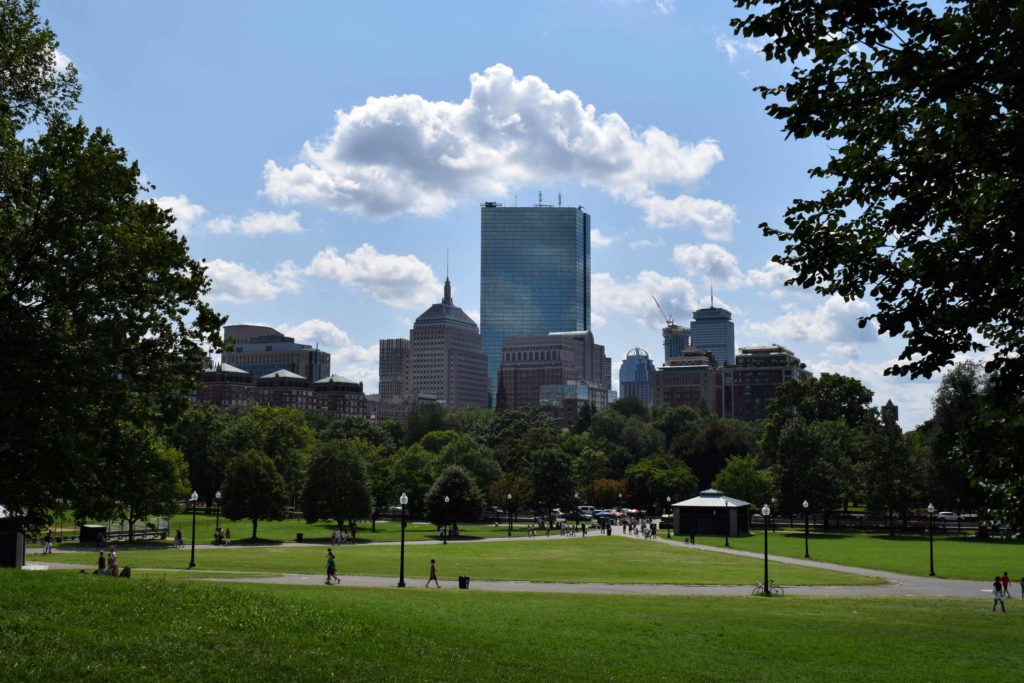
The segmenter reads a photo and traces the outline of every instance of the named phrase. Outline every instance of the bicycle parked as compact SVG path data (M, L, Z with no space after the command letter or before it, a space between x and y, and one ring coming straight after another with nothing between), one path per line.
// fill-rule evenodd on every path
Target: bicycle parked
M767 594L771 596L784 596L784 588L773 580L769 578L767 589L766 589L765 585L758 581L755 586L752 592L754 596Z

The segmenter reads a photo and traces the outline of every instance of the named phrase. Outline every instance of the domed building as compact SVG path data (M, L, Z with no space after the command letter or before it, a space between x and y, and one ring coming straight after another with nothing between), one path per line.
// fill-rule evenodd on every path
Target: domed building
M653 399L653 386L655 367L647 351L639 347L635 347L627 353L626 357L619 370L619 398L636 397L643 401L645 406L651 406Z
M482 339L477 324L460 308L453 304L450 281L446 277L442 302L433 305L417 318L410 335L412 373L411 379L413 395L431 395L448 408L487 405L487 358L483 351Z

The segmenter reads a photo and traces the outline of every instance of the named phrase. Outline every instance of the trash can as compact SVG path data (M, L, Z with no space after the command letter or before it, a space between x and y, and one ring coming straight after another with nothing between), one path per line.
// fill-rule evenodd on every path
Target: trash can
M458 578L459 585L459 589L468 589L469 587L470 577L466 575L460 575Z
M297 533L296 534L296 542L299 543L303 542L303 533L299 532Z

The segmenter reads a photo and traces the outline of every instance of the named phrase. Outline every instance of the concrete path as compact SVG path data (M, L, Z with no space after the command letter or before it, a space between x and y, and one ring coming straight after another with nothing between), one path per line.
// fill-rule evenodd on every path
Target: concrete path
M769 555L769 573L773 564L788 564L822 569L883 579L885 584L862 586L785 586L786 595L884 597L989 597L991 586L982 582L915 576L804 559ZM653 584L551 583L544 582L471 580L470 589L509 592L578 593L632 595L667 595L750 596L753 585L717 585L709 586ZM323 575L275 573L266 577L218 578L218 574L243 573L196 570L194 580L301 585L324 585ZM699 544L693 545L679 541L659 538L653 541L627 536L631 540L641 543L654 542L668 544L693 552L713 552L761 560L764 554ZM375 587L396 587L398 577L354 576L342 575L342 586ZM538 536L532 539L520 537L499 537L475 540L470 542L526 542L583 540L581 536ZM51 560L26 563L25 569L81 569L82 566L58 562L61 551L55 550ZM405 579L408 588L423 588L424 578ZM274 547L310 547L313 543L279 543ZM150 549L167 551L166 547L141 546L134 548L122 545L121 550ZM457 589L457 580L441 580L442 588ZM437 545L440 541L406 541L410 545ZM204 550L227 550L224 546L196 545ZM133 568L133 572L148 570L144 568ZM151 571L167 571L155 568ZM598 535L589 534L587 539Z

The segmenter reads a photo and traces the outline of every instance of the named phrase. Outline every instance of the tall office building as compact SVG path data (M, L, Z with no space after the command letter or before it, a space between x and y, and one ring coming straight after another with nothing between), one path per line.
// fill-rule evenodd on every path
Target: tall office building
M715 362L721 366L730 366L735 365L736 359L734 333L734 327L731 317L731 312L725 309L717 308L713 306L694 311L690 327L691 345L703 351L711 352L714 356Z
M742 347L736 359L736 365L731 371L732 413L726 415L740 420L755 421L766 418L766 407L780 385L789 380L804 381L812 376L797 356L790 350L780 345Z
M619 370L619 394L620 398L633 397L639 398L648 407L652 404L653 392L653 380L655 372L655 367L646 350L638 347L629 351Z
M682 355L684 349L690 346L690 330L679 325L669 322L662 330L663 337L664 353L665 358L664 363L668 364L671 358L678 357Z
M411 348L409 339L395 338L379 340L379 401L390 403L411 400L412 395L411 380Z
M330 354L310 345L296 343L294 338L287 337L271 327L252 325L229 325L224 327L223 335L226 343L233 344L233 350L222 353L222 362L253 374L257 378L283 369L314 381L330 376Z
M487 406L487 385L486 381L487 359L483 352L481 337L476 324L464 311L453 304L450 281L446 278L442 302L434 305L417 318L410 336L412 375L412 393L431 395L448 407Z
M713 415L720 417L724 415L724 375L712 353L692 346L686 349L670 363L657 370L654 376L653 389L653 405L687 406L697 409L705 408Z
M590 216L580 207L566 208L541 205L526 207L504 207L497 203L488 202L481 206L481 330L487 361L489 405L495 405L498 369L502 358L502 342L507 337L534 336L569 330L586 331L591 327L590 292Z

